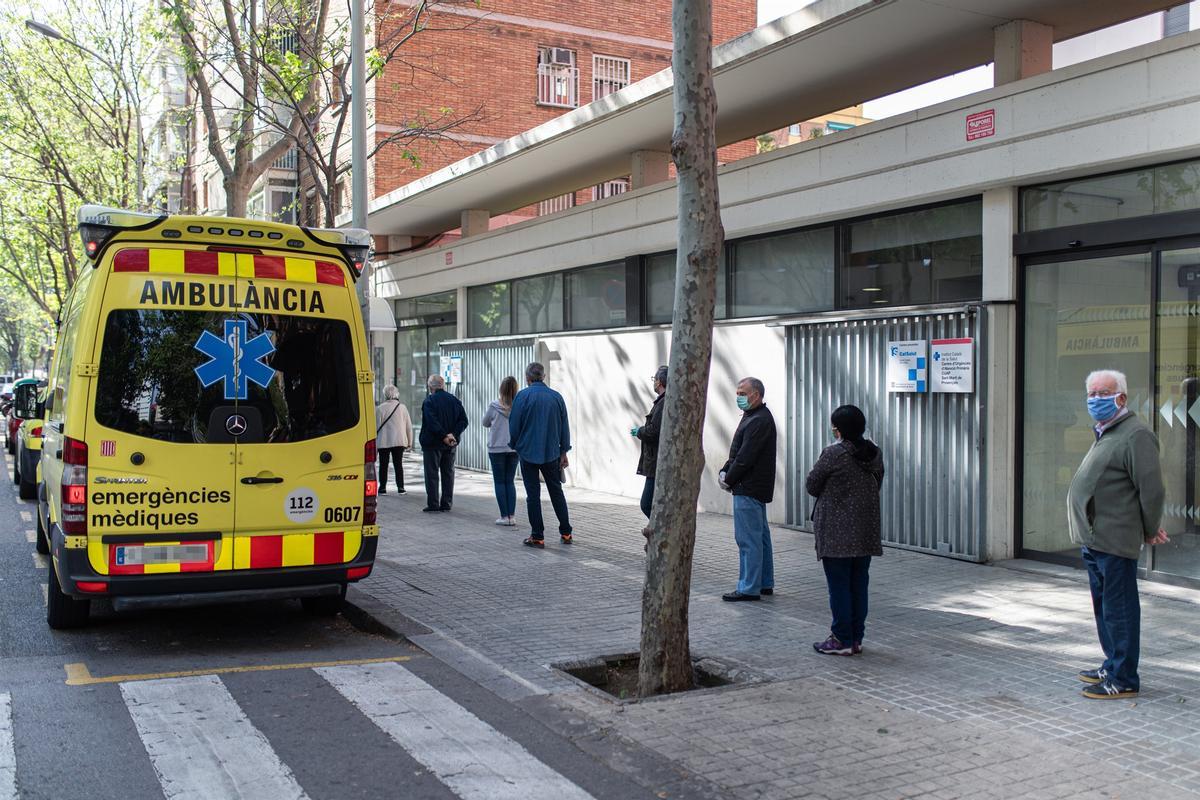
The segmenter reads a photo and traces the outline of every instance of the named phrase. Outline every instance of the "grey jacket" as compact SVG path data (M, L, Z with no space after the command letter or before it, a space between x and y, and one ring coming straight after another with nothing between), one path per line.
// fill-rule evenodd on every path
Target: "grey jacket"
M809 494L817 499L812 516L817 558L844 558L882 555L880 508L880 491L885 471L881 452L877 448L873 459L865 462L854 457L854 444L840 441L825 448L807 476L806 487Z
M488 443L487 448L489 453L510 453L515 451L509 446L510 433L509 428L509 410L505 410L498 401L492 401L481 421L481 425L488 430Z
M1100 552L1132 559L1138 558L1144 541L1154 536L1159 528L1164 508L1165 492L1160 463L1158 441L1150 428L1130 412L1104 431L1102 436L1092 444L1072 480L1067 497L1069 532L1073 542Z

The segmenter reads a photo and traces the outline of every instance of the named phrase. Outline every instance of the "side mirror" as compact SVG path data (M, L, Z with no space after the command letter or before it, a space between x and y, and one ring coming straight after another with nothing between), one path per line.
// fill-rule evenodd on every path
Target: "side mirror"
M15 394L13 416L21 420L37 418L38 408L38 388L36 384L30 383L16 387Z

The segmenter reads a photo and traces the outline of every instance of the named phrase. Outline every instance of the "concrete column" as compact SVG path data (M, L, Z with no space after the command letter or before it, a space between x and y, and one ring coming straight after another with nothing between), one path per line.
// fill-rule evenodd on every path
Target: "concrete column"
M984 301L1011 301L1017 298L1017 264L1013 252L1013 238L1018 230L1018 191L1014 186L985 190L982 200L982 220L983 274L982 297Z
M456 338L460 339L464 339L468 337L468 326L467 287L461 286L456 289Z
M669 177L670 154L666 152L642 150L633 152L631 162L631 189L635 190L650 185L667 181Z
M386 249L390 252L398 252L412 247L413 243L413 237L406 235L390 235L385 238L386 244Z
M488 232L489 228L490 213L486 210L478 209L469 209L461 212L461 225L462 237L466 238L479 235Z
M1013 20L994 28L994 85L998 86L1052 70L1053 27L1026 20Z

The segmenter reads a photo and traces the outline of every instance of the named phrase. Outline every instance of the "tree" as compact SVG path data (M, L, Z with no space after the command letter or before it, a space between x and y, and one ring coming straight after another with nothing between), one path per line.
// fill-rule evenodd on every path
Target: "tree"
M711 356L717 275L723 254L724 234L720 216L715 135L716 100L711 71L712 35L711 0L674 0L672 17L674 125L670 150L678 173L678 234L675 296L667 395L665 401L657 469L659 475L650 519L642 609L642 627L638 694L643 697L691 688L694 679L690 653L688 615L697 503L704 461L702 440Z

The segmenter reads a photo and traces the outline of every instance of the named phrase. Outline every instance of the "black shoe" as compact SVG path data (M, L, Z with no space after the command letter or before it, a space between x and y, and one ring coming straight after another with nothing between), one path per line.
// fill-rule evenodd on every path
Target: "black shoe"
M451 507L441 507L437 509L435 509L441 512L447 512L451 511Z
M773 587L761 588L760 594L764 596L771 596L775 593Z
M1084 697L1092 699L1119 699L1136 697L1139 690L1129 687L1124 687L1114 683L1111 679L1106 679L1099 683L1086 687L1082 693Z
M397 490L398 495L399 494L406 494L406 490L402 487Z
M381 488L378 490L378 494L383 495L383 494L387 494L388 492L386 488Z
M1102 683L1108 676L1107 672L1102 668L1091 670L1083 670L1079 672L1077 676L1079 680L1085 683L1094 685Z
M437 507L426 507L421 510L424 512L437 512L441 510Z
M544 549L544 539L531 537L526 538L523 542L523 545L539 549Z
M743 594L735 590L734 592L723 594L721 598L725 601L733 602L746 601L760 601L760 595L753 595Z

